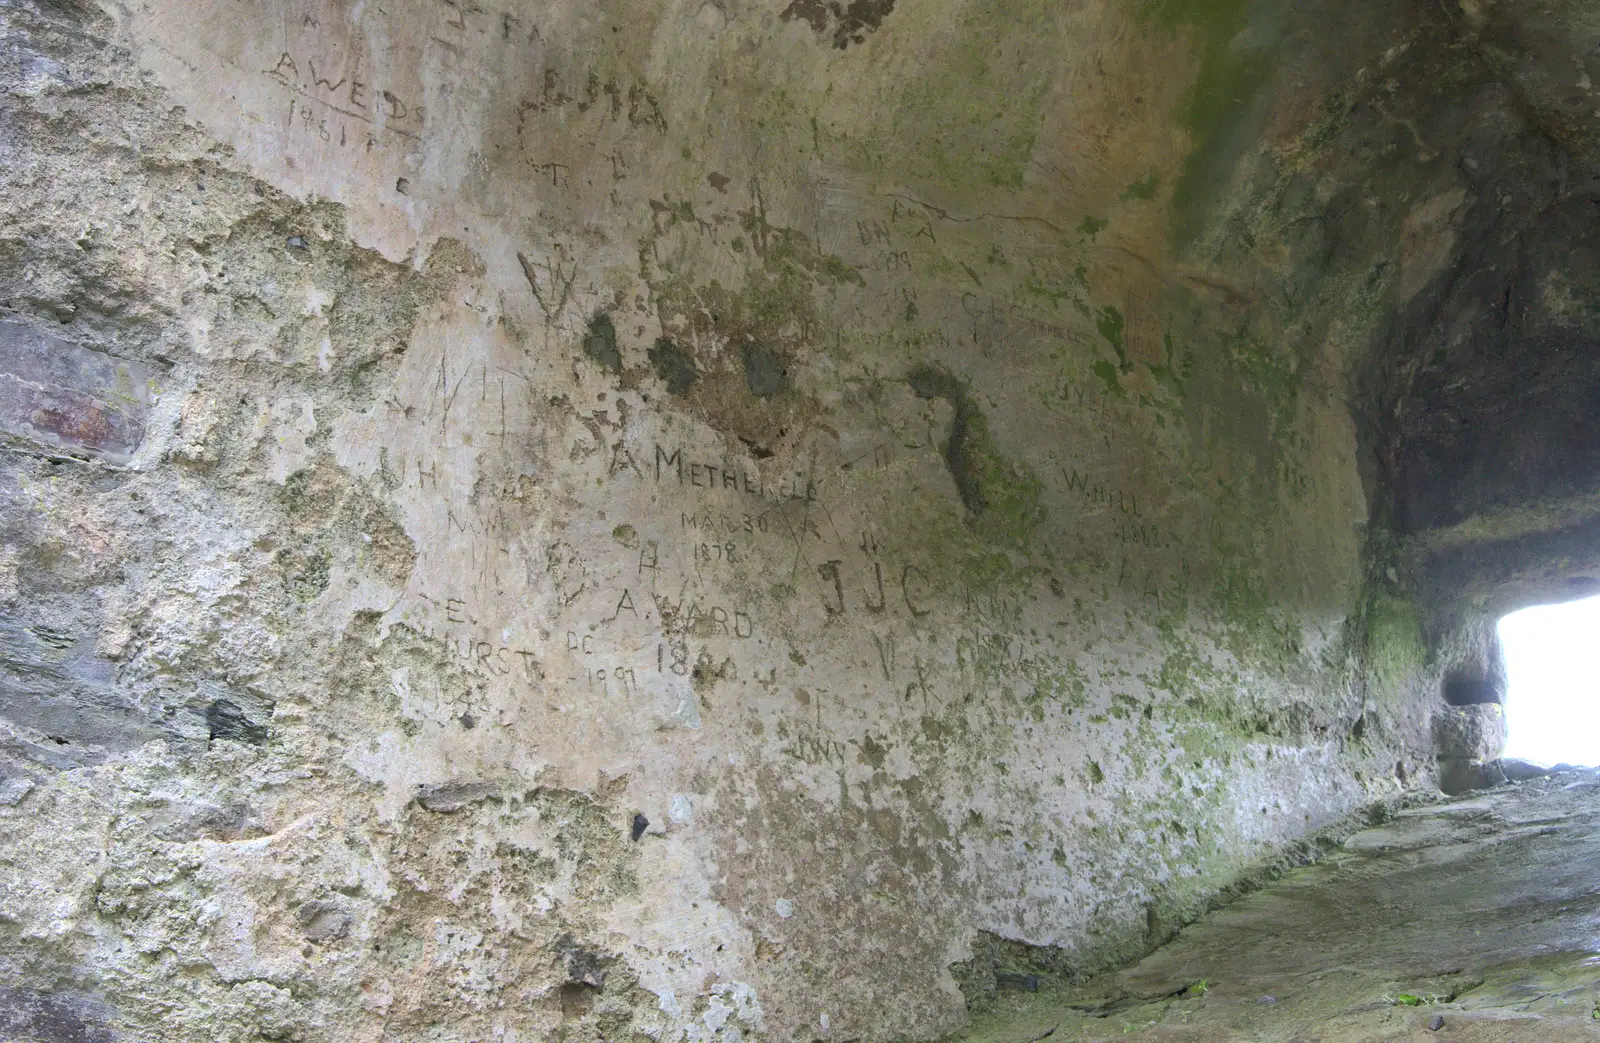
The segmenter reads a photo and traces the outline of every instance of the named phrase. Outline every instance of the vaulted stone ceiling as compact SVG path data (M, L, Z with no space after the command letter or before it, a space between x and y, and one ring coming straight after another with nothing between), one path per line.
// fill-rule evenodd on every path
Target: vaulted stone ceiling
M1507 607L1584 590L1595 567L1596 97L1600 16L1591 4L796 0L567 4L501 0L174 0L128 6L16 2L5 7L0 225L0 528L0 954L12 1031L42 1039L938 1039L1004 987L1017 953L1067 979L1140 957L1303 836L1439 782L1434 719L1503 694L1487 620ZM1450 779L1482 768L1451 748Z

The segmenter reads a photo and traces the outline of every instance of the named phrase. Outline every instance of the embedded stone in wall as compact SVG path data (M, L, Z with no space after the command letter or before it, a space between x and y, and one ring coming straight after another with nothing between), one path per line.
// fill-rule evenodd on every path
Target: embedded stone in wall
M1438 710L1432 720L1432 735L1438 752L1439 784L1444 793L1455 794L1500 784L1507 779L1497 760L1506 743L1507 729L1503 706L1497 703L1482 703L1463 706L1447 706Z
M144 438L145 422L155 391L154 374L145 366L76 345L22 323L0 323L0 430L43 446L77 454L85 453L117 464L129 461Z
M1433 719L1433 733L1440 757L1485 761L1497 758L1506 744L1507 732L1503 708L1495 703L1443 708Z
M1438 783L1441 791L1452 796L1476 790L1492 788L1508 780L1498 761L1484 761L1455 757L1441 757L1438 762Z
M0 987L0 1030L9 1039L15 1033L26 1039L35 1039L52 1043L110 1043L115 1037L103 1023L105 1012L101 1005L72 995L53 995L22 989Z

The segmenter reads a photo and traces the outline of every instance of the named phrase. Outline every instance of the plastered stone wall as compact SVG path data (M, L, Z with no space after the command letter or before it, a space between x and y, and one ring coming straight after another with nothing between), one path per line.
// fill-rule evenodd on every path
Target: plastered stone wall
M1206 91L1249 91L1255 52L1280 30L1237 5L991 4L953 0L548 4L466 0L156 0L126 7L6 7L0 426L4 427L0 652L5 780L0 787L0 949L18 1032L49 1040L873 1040L938 1038L1027 958L1064 975L1106 967L1158 943L1261 857L1430 771L1425 716L1404 694L1418 657L1415 614L1368 596L1361 538L1367 512L1344 376L1369 311L1307 324L1232 267L1178 251L1208 227L1224 119ZM1303 171L1330 137L1294 113L1256 113L1277 135L1257 162ZM1290 274L1297 262L1264 246L1256 270Z

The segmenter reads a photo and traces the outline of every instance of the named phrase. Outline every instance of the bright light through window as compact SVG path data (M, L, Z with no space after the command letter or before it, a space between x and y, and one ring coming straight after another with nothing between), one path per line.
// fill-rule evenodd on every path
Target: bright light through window
M1509 735L1505 755L1550 765L1561 763L1588 766L1600 764L1600 596L1561 604L1531 607L1504 616L1498 624L1508 672L1506 715Z

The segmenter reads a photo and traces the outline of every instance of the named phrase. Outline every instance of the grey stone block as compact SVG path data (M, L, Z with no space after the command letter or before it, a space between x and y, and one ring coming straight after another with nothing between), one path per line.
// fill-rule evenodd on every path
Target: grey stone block
M145 366L73 344L25 324L0 321L0 430L49 448L125 463L133 456L144 437L146 419L155 394L155 374Z
M1555 768L1516 758L1502 758L1497 763L1501 771L1509 781L1525 781L1536 778L1547 777L1555 773Z
M425 809L438 813L451 814L488 799L496 794L494 783L468 780L421 787L415 799Z
M1506 778L1497 761L1486 762L1474 759L1441 757L1438 762L1439 788L1447 794L1453 795L1473 790L1490 788L1504 783Z
M1503 707L1495 703L1461 706L1449 706L1436 709L1432 724L1433 738L1440 758L1458 758L1483 761L1497 759L1504 748L1507 733Z

